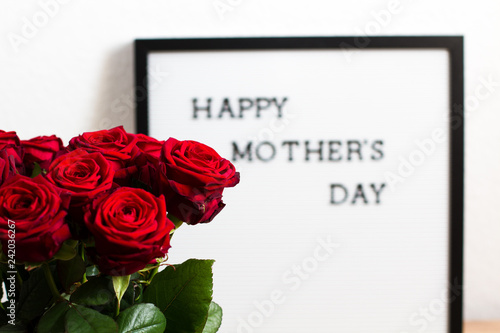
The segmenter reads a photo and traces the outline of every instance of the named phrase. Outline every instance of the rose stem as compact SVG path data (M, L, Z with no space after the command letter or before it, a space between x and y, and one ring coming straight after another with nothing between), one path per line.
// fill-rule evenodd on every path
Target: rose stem
M53 296L56 300L60 300L63 299L58 290L54 281L49 265L45 262L42 265L44 273L45 276L50 289L53 295Z
M79 246L79 249L81 257L84 263L86 264L85 253L84 245L82 241ZM85 284L83 283L87 282L86 273L86 269L82 277L82 282L80 283ZM86 268L86 265L85 266Z
M158 272L159 268L159 266L158 266L151 270L151 271L149 275L148 284L149 285L154 277Z
M23 281L18 269L16 269L16 279L20 286L22 287L23 283Z

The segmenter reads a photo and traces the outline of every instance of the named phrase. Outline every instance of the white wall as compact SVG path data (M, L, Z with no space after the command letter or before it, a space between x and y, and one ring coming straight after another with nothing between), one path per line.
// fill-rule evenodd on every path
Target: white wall
M85 0L59 0L57 8L53 6L55 0L28 1L4 0L0 3L0 129L16 130L22 138L55 133L67 141L73 136L82 132L122 124L130 131L134 131L133 78L133 39L138 38L169 37L354 35L379 27L378 35L465 35L465 90L467 99L466 129L465 282L465 314L467 319L500 318L500 207L498 203L500 183L500 132L498 128L500 117L500 55L499 32L500 2L493 0L457 1L407 0L347 1L233 0L179 1ZM379 24L375 17L393 1L399 2L399 12L389 17L379 17ZM229 10L222 14L213 7L216 2L230 5ZM41 25L33 30L27 28L27 21ZM23 38L16 47L12 39ZM44 22L47 11L53 14Z

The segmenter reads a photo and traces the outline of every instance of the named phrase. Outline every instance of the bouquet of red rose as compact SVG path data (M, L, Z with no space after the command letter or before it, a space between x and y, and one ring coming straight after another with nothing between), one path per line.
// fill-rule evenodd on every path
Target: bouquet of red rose
M223 209L222 194L224 188L235 186L239 181L239 174L231 163L217 154L212 148L194 141L181 141L171 138L163 142L141 134L127 133L121 126L112 129L85 133L71 139L67 148L55 135L38 137L22 142L14 132L0 131L0 274L2 281L0 311L0 331L19 332L196 332L205 333L218 331L222 317L222 310L212 299L212 260L189 260L179 265L168 265L166 257L174 231L184 223L192 225L210 222ZM158 271L163 264L167 268Z

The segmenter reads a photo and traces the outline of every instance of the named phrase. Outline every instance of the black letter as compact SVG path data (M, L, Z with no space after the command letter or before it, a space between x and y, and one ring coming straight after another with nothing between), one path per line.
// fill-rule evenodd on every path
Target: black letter
M328 142L329 146L329 160L332 161L338 161L342 160L342 155L339 154L337 159L334 156L335 153L339 153L339 149L341 145L341 141L330 141ZM337 145L339 146L338 148L334 148L333 145Z
M257 108L257 112L256 117L259 118L260 116L260 111L265 109L269 108L271 104L271 100L270 100L266 98L257 98L256 100ZM262 106L260 102L265 102L264 106L263 104Z
M200 111L208 111L207 118L211 118L210 108L212 99L210 98L207 99L207 104L209 104L205 107L198 107L197 104L197 98L195 98L191 101L193 102L193 118L198 118L197 116L197 112Z
M371 146L373 151L378 153L378 156L374 154L371 155L371 159L374 160L378 160L382 159L384 155L381 147L379 148L375 147L378 146L376 145L383 146L383 141L379 140L378 141L374 141Z
M346 188L343 185L339 184L332 184L330 185L331 189L331 204L341 204L345 202L347 198L348 194L347 194L348 192ZM337 187L343 190L344 192L344 196L342 200L340 201L335 201L334 197L335 187Z
M375 184L371 184L371 187L376 195L376 203L379 204L380 202L380 193L385 186L385 183L382 183L378 191L377 190L375 186Z
M264 161L269 161L274 158L276 151L276 150L273 144L267 141L263 141L265 142L261 142L256 148L256 155L259 160ZM262 145L266 145L270 147L271 147L272 154L267 158L266 159L261 157L260 152L260 147L264 146Z
M364 203L367 204L368 202L365 196L363 191L362 184L358 184L358 186L356 188L356 192L354 197L351 203L351 204L355 204L358 197L364 198L363 199Z
M245 158L245 155L248 155L248 161L252 161L252 157L251 153L252 149L252 142L249 142L244 152L240 152L236 143L237 142L233 142L232 144L233 146L233 161L236 161L238 156L241 158Z
M359 157L359 160L362 160L361 149L361 143L358 141L354 140L350 141L347 141L348 149L348 153L347 160L351 161L351 153L357 153ZM352 148L351 145L355 145L357 146L356 148Z
M277 98L273 98L272 100L276 105L278 109L278 118L281 118L282 116L282 108L287 100L287 97L284 97L280 105L279 102L278 104Z
M222 118L222 114L225 112L229 112L231 116L231 118L234 118L234 116L229 103L229 99L227 98L226 97L223 101L223 104L220 112L218 117L221 118Z
M297 141L284 141L282 144L282 146L289 145L289 156L288 160L291 161L293 161L292 146L295 145L299 146L299 142Z
M248 98L240 98L239 101L239 117L242 118L243 118L243 111L247 110L252 108L254 104L252 100ZM244 104L246 101L247 105L245 106Z
M309 154L312 153L318 153L319 155L319 161L321 161L323 160L322 155L322 149L323 141L319 141L319 148L315 150L309 149L309 141L305 141L306 147L306 156L305 160L308 161L309 161Z

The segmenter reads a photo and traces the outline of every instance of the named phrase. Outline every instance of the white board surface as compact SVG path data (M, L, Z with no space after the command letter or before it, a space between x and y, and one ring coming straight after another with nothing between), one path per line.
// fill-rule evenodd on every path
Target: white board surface
M241 184L224 191L225 208L209 225L183 226L175 235L169 255L169 263L179 263L189 258L217 259L214 268L214 300L225 310L221 333L242 333L365 332L376 333L447 332L449 217L449 57L445 49L365 50L346 54L343 50L270 50L248 51L156 52L148 54L149 67L167 74L161 82L149 79L149 135L159 139L197 140L211 146L224 157L231 160L241 173ZM193 98L199 108L209 105L210 97L210 111L194 111ZM244 151L250 143L251 157ZM257 112L258 102L263 109Z

